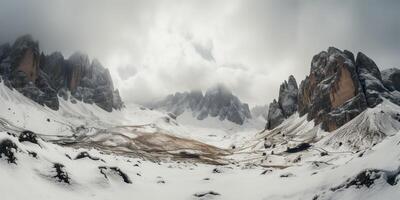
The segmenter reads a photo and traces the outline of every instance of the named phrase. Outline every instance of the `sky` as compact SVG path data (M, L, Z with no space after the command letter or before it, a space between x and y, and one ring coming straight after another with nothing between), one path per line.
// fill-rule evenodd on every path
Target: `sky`
M39 41L41 50L47 53L60 50L66 58L76 51L86 52L91 58L96 58L110 70L115 87L119 89L124 102L143 103L159 99L170 93L195 89L205 90L219 83L225 84L243 101L253 106L267 104L278 96L279 86L290 74L295 76L299 85L309 72L312 56L332 46L354 52L362 51L376 62L380 68L400 67L400 1L392 0L336 0L321 1L315 0L276 0L272 1L246 0L142 0L0 0L0 43L13 42L19 35L30 34Z

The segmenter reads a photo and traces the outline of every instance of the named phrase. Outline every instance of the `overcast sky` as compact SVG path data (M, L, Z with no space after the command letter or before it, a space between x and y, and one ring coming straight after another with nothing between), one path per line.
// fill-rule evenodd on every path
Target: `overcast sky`
M152 1L112 0L0 0L0 42L14 41L17 36L28 33L39 41L41 49L46 52L60 51L66 56L77 50L88 53L91 58L97 57L111 72L115 86L120 89L121 95L125 102L145 102L174 92L195 89L205 89L217 83L224 83L243 101L252 105L269 103L272 99L277 97L280 83L292 73L299 83L308 73L312 56L331 46L356 52L362 51L375 60L380 68L400 67L400 1L370 1L366 0L352 1L302 1L210 0Z

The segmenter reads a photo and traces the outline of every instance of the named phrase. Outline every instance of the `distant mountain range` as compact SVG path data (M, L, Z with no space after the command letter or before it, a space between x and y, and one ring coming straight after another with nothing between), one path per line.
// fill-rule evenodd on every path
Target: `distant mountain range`
M208 117L217 117L221 120L228 120L237 124L242 125L246 120L251 118L251 115L248 104L241 102L226 86L219 84L208 89L203 96L202 91L194 91L179 93L180 92L168 96L164 99L156 102L150 103L149 107L170 112L178 116L187 111L191 112L195 118L202 120Z

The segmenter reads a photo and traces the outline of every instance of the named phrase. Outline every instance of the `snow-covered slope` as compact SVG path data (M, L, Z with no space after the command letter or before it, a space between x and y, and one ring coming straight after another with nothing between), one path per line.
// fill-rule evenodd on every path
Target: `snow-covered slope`
M25 199L169 199L311 199L319 200L328 199L397 199L400 195L399 189L400 143L400 107L386 100L374 108L368 109L342 127L330 133L324 131L312 121L307 121L307 116L300 117L296 113L272 130L263 130L265 124L253 119L242 126L210 117L200 121L195 119L190 112L181 114L177 119L164 113L146 109L136 105L129 105L121 111L106 112L97 106L93 105L60 100L60 109L56 111L39 105L15 91L0 84L0 131L0 191L4 200ZM26 129L36 133L24 132Z

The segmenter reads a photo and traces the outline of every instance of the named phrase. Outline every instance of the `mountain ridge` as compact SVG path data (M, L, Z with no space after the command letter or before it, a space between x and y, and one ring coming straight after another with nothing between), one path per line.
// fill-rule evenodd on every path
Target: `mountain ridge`
M218 117L222 121L226 119L237 124L242 125L246 120L252 118L248 104L241 102L239 98L234 95L224 84L218 84L207 89L205 93L199 90L193 90L189 92L178 92L172 95L169 95L162 100L150 104L149 107L156 109L164 110L172 113L178 116L187 111L192 111L193 116L199 120L202 120L208 117Z
M91 61L87 55L79 52L76 52L67 59L59 52L55 52L47 55L40 51L39 42L35 41L31 35L25 35L20 37L11 45L7 43L0 46L0 76L5 85L9 87L17 90L41 105L45 105L54 110L58 110L59 106L58 96L64 99L70 99L73 103L77 100L87 103L93 103L110 113L113 109L120 109L124 107L123 103L118 90L114 88L111 76L108 69L104 68L98 60L94 59Z
M279 103L275 100L270 104L268 114L268 121L266 125L266 129L272 129L278 126L287 118L295 112L299 112L300 116L307 115L307 121L313 120L318 126L320 123L323 129L330 132L339 128L368 108L372 108L381 103L383 99L387 99L400 106L399 83L400 85L400 71L395 69L384 71L384 78L382 78L381 72L375 62L367 56L361 52L358 53L356 59L350 51L346 50L342 51L334 47L329 47L327 51L323 51L314 56L311 62L310 74L300 83L297 94L294 88L291 95L297 97L297 101L293 101L287 105L293 110L288 114L284 114L284 109L280 100L287 94L284 89L287 84L286 80L282 85L279 94ZM294 77L290 75L289 80L292 78L295 81Z

